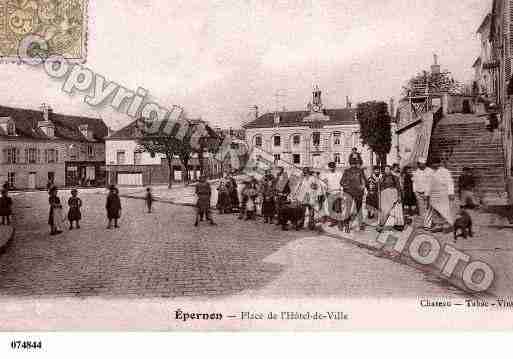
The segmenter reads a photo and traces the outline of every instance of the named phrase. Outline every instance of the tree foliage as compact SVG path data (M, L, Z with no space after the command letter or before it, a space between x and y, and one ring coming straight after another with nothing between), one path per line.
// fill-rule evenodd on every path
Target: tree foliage
M173 170L172 161L175 156L179 157L185 176L185 181L189 180L189 173L188 168L190 160L195 152L198 154L198 158L202 174L203 174L203 155L205 151L210 152L215 151L218 145L219 139L213 130L203 121L187 121L187 131L179 137L180 124L176 123L169 126L167 121L155 122L144 119L140 119L137 124L140 134L138 142L141 147L152 155L159 154L165 154L169 169L169 185L171 188L173 177Z
M391 149L392 143L391 122L391 118L389 114L387 104L384 102L368 101L370 102L359 103L357 109L357 115L360 127L362 143L367 146L378 155L378 161L382 162Z

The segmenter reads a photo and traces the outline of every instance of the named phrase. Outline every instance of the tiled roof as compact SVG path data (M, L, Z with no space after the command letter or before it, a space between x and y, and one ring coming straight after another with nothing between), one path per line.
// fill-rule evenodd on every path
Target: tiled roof
M356 125L359 123L355 118L356 109L328 109L323 111L324 115L329 116L329 120L322 121L322 124L327 125ZM288 127L307 126L308 122L303 121L304 118L310 115L310 111L286 111L284 112L277 112L280 118L279 127ZM244 129L259 128L270 128L275 127L274 121L275 113L266 113L255 120L244 125Z
M90 142L87 138L83 136L79 129L80 125L88 124L88 130L91 130L93 134L93 141L103 141L108 133L107 127L104 122L100 119L84 117L59 114L51 112L49 119L55 127L55 137L57 138L77 141ZM45 133L38 128L38 122L43 120L43 112L41 111L0 106L0 117L10 117L14 120L16 127L16 133L20 136L36 139L46 140L50 139Z
M108 136L107 139L118 140L131 140L138 139L142 137L142 133L138 129L139 126L142 125L142 120L136 120L131 123L117 131ZM196 126L201 122L205 123L207 132L211 138L217 138L219 137L216 133L206 122L200 120L192 119L194 120L185 119L189 122L191 126ZM157 126L162 130L165 126L168 123L164 120ZM151 126L156 126L155 124Z

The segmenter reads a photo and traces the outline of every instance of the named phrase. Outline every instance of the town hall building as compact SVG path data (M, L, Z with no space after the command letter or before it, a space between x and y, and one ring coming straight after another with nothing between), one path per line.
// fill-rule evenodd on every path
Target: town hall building
M273 155L275 162L286 163L291 166L300 167L308 166L319 170L326 169L329 162L334 161L338 167L349 167L348 158L352 148L356 147L361 154L365 166L370 165L370 150L361 144L359 123L357 119L356 109L352 108L349 100L346 108L330 109L324 109L322 101L321 92L317 86L313 92L312 102L308 103L306 111L286 111L271 113L267 113L244 125L246 140L249 145L260 149Z

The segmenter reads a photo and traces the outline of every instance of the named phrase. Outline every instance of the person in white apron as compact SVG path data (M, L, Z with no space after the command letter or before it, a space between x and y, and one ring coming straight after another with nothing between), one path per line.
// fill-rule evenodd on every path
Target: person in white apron
M452 209L452 205L454 201L454 182L450 172L444 166L440 160L436 159L432 161L433 173L426 195L429 205L424 222L426 230L436 231L438 230L437 226L434 226L434 218L437 217L448 224L452 227L455 221ZM441 223L441 227L443 228L443 223Z
M51 229L51 235L56 235L62 233L63 223L63 218L62 205L58 196L57 195L58 191L56 186L51 186L49 190L49 203L50 207L48 223Z

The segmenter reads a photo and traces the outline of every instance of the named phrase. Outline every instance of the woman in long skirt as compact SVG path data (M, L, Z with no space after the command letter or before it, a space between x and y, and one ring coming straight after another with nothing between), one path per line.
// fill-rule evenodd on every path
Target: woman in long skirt
M404 227L404 221L402 207L402 193L399 178L391 172L391 167L387 165L384 173L380 181L380 209L379 224L377 229L378 233L382 231L387 222L390 217L394 217L394 228L401 231Z
M48 223L51 229L51 235L56 235L62 233L62 221L63 223L62 206L59 198L57 195L58 191L56 186L51 186L49 190L49 203L50 207Z
M118 229L118 220L121 215L121 206L118 189L113 185L110 187L110 191L106 201L106 208L108 220L108 225L107 229L112 229L112 222L114 222L114 227Z

